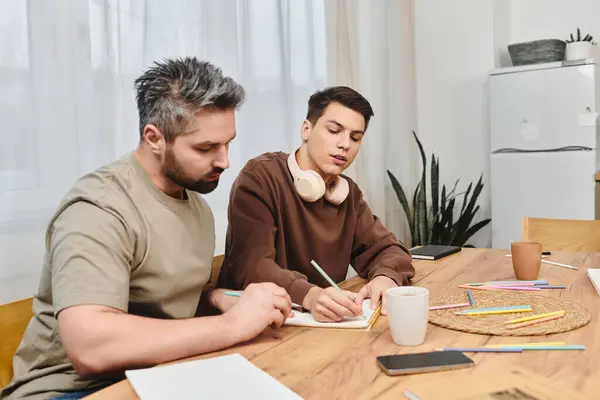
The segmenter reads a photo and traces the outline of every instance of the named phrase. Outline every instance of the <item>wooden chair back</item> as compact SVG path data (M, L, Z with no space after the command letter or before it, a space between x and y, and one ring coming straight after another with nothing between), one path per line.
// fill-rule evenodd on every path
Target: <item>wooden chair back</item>
M538 218L524 217L522 223L522 241L542 242L543 250L550 251L587 252L596 252L600 251L600 220L578 220L556 219Z
M8 385L12 379L13 375L13 357L33 314L32 309L33 297L2 305L0 305L0 389Z
M213 256L211 275L210 283L211 285L215 285L224 259L224 255Z

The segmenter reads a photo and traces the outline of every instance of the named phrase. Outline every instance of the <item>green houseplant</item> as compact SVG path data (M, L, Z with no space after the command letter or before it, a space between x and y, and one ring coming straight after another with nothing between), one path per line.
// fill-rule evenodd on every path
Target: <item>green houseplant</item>
M485 219L471 225L481 206L475 204L484 186L481 175L474 187L472 181L464 192L456 193L458 178L451 190L447 190L446 185L442 185L441 192L439 188L439 159L432 154L430 173L430 183L431 201L428 203L427 192L427 162L425 152L422 145L414 131L413 135L417 143L421 156L423 169L420 181L413 194L411 208L404 190L394 175L388 169L387 172L397 197L403 208L409 223L412 239L412 246L431 244L452 245L465 247L468 240L478 231L489 223L492 219ZM458 203L460 197L462 197L462 206L455 220L455 207Z

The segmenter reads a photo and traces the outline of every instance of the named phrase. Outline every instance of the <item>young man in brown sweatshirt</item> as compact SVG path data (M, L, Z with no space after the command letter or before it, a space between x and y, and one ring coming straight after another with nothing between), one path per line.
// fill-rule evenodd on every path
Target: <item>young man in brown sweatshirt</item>
M392 287L408 284L414 273L409 250L395 238L372 213L356 183L341 173L353 163L373 112L368 100L349 87L333 87L313 94L309 100L307 116L301 127L302 144L298 150L290 154L280 152L263 154L249 161L241 171L232 188L228 210L229 224L227 233L224 263L219 278L219 286L243 289L251 283L270 281L286 289L295 303L302 304L319 321L340 321L344 318L361 315L363 298L371 297L374 308L382 300L382 313L386 315L384 291ZM353 301L332 288L311 264L314 259L336 283L345 280L349 264L369 283L357 294L348 292Z

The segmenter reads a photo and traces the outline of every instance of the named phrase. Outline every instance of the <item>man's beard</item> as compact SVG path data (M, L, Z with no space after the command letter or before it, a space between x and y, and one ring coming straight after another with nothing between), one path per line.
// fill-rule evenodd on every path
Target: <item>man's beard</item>
M218 179L209 181L203 179L206 177L222 173L224 170L220 168L216 168L203 175L203 177L197 180L191 179L185 176L183 169L173 153L172 149L166 149L165 158L163 168L163 172L168 179L185 189L204 194L212 192L218 185Z

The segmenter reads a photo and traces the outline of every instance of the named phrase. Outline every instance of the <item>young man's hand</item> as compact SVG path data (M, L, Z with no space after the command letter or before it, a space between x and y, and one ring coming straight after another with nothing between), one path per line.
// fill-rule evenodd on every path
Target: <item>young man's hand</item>
M292 306L291 298L285 289L272 283L260 283L258 284L250 284L242 293L241 297L237 299L230 307L225 314L229 321L230 326L236 331L236 335L240 341L250 340L259 334L266 328L270 326L277 328L281 327L290 314Z
M362 315L362 306L358 306L353 300L357 293L345 292L346 296L333 287L324 289L317 287L312 287L306 296L303 303L304 308L309 309L314 319L321 322L338 322L342 321L344 317L348 317L352 318Z
M387 277L379 275L366 284L358 293L355 299L357 305L361 304L365 298L371 298L371 308L374 309L378 306L380 301L382 302L381 315L387 315L385 292L388 289L398 286L395 281Z

